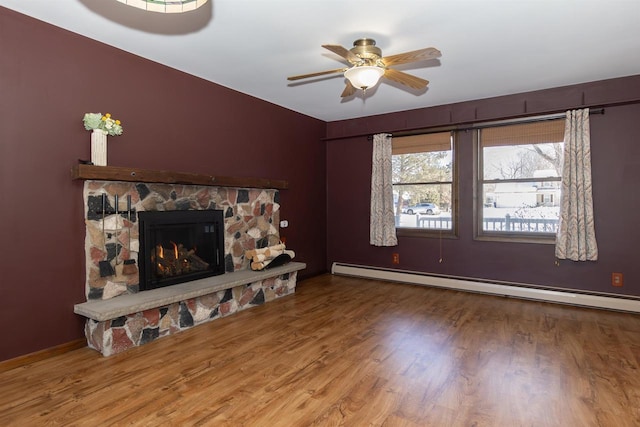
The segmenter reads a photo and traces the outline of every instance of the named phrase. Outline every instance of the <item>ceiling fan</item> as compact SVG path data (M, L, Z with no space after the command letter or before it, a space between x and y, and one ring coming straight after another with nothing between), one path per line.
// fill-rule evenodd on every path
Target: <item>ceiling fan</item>
M430 83L426 80L389 67L396 65L439 58L442 54L438 49L431 47L389 56L383 58L381 49L377 47L375 40L368 38L361 38L353 42L353 48L349 49L339 45L321 45L325 48L347 60L350 66L342 68L295 76L288 77L288 80L292 81L336 73L343 73L347 80L346 86L340 97L347 97L353 95L358 88L364 91L376 85L381 77L383 77L415 89L423 89Z

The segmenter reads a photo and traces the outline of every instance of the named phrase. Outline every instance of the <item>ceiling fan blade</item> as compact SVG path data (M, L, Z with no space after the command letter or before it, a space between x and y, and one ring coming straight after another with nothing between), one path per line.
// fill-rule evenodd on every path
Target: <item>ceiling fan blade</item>
M387 66L395 65L438 58L441 56L441 52L437 49L432 47L422 49L389 56L382 58L383 63Z
M357 90L351 83L347 78L346 88L345 86L345 88L341 95L342 98L348 97L353 95L356 91Z
M320 76L335 73L343 72L348 68L340 68L338 69L330 70L307 74L288 77L287 80L293 81L307 78Z
M322 47L327 49L340 56L346 59L352 64L361 63L362 59L349 50L342 46L338 45L322 45Z
M396 82L410 87L416 89L424 89L428 85L429 81L406 73L398 70L392 69L386 69L385 74L382 76Z

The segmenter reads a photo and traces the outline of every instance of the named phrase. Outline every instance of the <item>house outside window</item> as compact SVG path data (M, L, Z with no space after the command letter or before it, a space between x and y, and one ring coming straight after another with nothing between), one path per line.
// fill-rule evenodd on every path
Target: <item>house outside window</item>
M476 238L496 240L525 241L550 243L554 241L557 230L560 211L560 194L562 175L562 160L564 133L564 119L554 119L525 123L484 126L477 130L477 155L478 176L476 188L477 192L475 208L476 216Z
M392 161L394 205L397 231L399 235L438 235L455 233L455 223L454 164L453 133L448 131L401 137L394 137L392 141Z

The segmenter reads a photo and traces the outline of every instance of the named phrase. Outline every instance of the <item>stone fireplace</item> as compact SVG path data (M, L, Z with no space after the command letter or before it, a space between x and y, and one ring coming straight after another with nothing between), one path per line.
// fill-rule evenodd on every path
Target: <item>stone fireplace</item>
M279 229L279 193L278 189L240 188L215 186L85 179L83 195L85 211L86 302L75 305L74 311L86 317L85 335L89 346L108 356L180 331L295 292L297 272L306 266L301 263L295 263L266 272L254 272L249 269L249 260L244 257L245 251L274 245L280 242ZM168 270L190 269L181 264L185 258L194 255L193 261L205 269L188 274L184 283L158 273L140 257L143 252L157 264L159 247L171 253L161 264ZM180 236L185 217L194 216L202 234L214 240L210 248L196 235ZM145 251L144 244L155 220L166 215L175 223L154 237L150 248ZM105 276L101 268L107 262L113 269L113 274ZM101 172L124 168L92 167ZM126 273L132 263L137 267L136 274ZM152 277L150 287L141 280L147 275ZM208 264L216 264L210 270Z
M232 272L248 268L249 261L244 259L244 251L277 244L279 240L279 191L269 189L248 189L189 185L100 181L86 181L84 191L86 218L85 252L86 256L86 290L88 300L102 299L108 283L125 286L128 294L140 291L139 275L121 275L120 268L126 259L134 259L139 269L140 234L138 216L141 212L175 212L213 210L221 211L224 227L223 246L224 272ZM108 261L117 274L106 277L100 275L100 261ZM106 205L104 219L102 213L102 194L106 194ZM116 196L118 197L118 216L115 204ZM127 210L133 214L127 215Z

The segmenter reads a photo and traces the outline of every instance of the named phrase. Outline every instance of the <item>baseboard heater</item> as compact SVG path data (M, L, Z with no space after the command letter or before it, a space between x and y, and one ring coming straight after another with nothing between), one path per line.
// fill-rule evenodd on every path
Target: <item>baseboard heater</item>
M411 271L390 269L334 262L331 270L332 274L374 279L412 284L445 288L456 290L536 300L581 306L640 313L640 298L612 294L577 292L573 290L556 288L552 289L517 283L502 283L466 278L443 276Z

